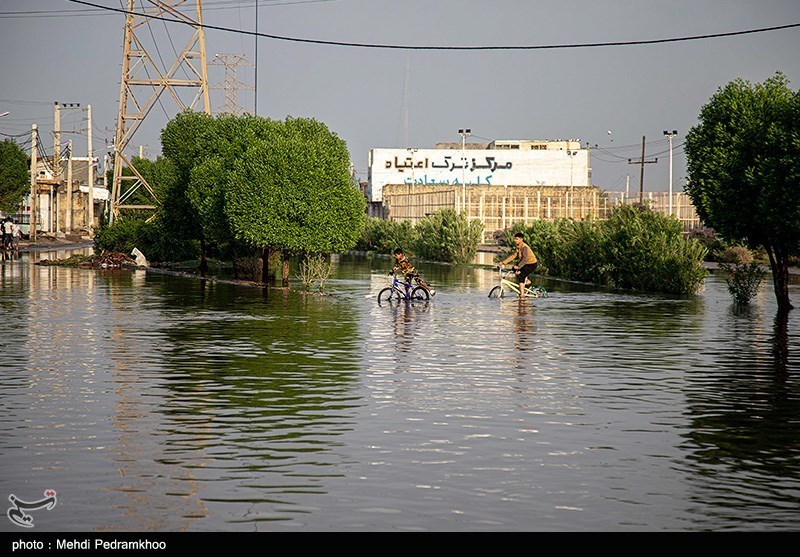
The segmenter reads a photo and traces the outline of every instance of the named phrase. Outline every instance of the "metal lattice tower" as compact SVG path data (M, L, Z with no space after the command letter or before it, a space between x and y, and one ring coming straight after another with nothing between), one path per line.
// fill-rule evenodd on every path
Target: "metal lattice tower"
M237 97L239 91L255 91L255 87L249 86L237 79L237 68L244 66L255 66L241 54L231 53L215 54L215 60L209 63L212 65L223 65L225 68L225 76L224 85L220 86L210 86L214 90L223 89L225 94L225 105L221 112L227 114L238 115L252 113L238 104Z
M124 209L157 209L158 198L152 188L135 167L125 152L135 134L165 91L175 102L180 111L190 109L195 110L202 100L204 113L210 114L205 37L202 25L202 0L195 0L195 13L191 15L187 0L145 0L149 6L141 13L135 13L135 0L126 0L127 9L117 126L114 144L113 181L109 219L112 223ZM192 30L191 35L182 50L168 67L161 55L149 25L152 20L164 17L181 21L187 25L169 24L174 31ZM131 196L142 189L146 191L145 197L152 200L148 203L130 204ZM185 103L177 88L196 90L191 100ZM123 165L133 172L133 176L123 176ZM176 76L180 69L186 77L182 79ZM150 55L154 48L158 57ZM156 60L160 60L162 65L157 65Z

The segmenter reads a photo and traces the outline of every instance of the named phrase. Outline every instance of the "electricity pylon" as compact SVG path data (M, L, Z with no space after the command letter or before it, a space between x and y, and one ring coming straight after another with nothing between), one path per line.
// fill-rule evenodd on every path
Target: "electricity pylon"
M225 68L225 78L223 86L211 86L212 89L223 89L225 94L225 105L222 113L237 115L245 114L250 112L237 103L238 91L255 91L255 88L247 85L237 79L237 68L244 66L254 66L254 64L245 58L242 54L231 53L215 54L215 60L209 63L211 65L223 65Z
M117 125L114 143L114 162L112 192L109 218L112 223L124 209L156 209L158 202L155 192L136 168L125 152L133 137L164 92L168 92L180 111L195 110L202 100L204 113L210 114L205 37L202 25L202 0L195 0L195 17L188 13L190 9L187 0L146 0L149 5L143 13L135 11L135 0L127 0L122 69ZM166 18L181 21L184 25L168 23L170 31L178 32L188 28L193 31L182 50L168 67L161 55L149 25L156 18ZM196 89L190 102L185 102L176 88ZM132 195L143 188L147 194L140 197L140 204L129 204ZM133 176L123 176L123 165L132 170ZM186 78L177 78L178 70L182 70ZM150 53L154 47L158 55L156 59ZM152 201L142 203L141 198ZM161 60L163 67L155 62Z

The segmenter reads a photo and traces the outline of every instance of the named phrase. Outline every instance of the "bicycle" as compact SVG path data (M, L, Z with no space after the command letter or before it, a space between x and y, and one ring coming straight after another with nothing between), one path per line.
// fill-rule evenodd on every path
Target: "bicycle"
M393 275L393 280L391 286L382 289L378 295L378 300L379 304L383 302L400 301L427 301L431 298L428 290L421 286L412 287L412 282L400 281L397 277Z
M513 270L506 271L504 272L502 268L498 268L500 279L500 284L493 287L490 291L488 297L491 298L504 298L508 293L513 292L518 298L520 291L518 281L514 280L509 280L509 277L517 278ZM548 296L545 288L537 285L531 285L526 287L525 298L540 298Z

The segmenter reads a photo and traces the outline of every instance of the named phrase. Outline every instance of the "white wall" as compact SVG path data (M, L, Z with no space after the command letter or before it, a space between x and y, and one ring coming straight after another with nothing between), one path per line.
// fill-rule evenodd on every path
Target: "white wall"
M462 185L460 184L526 186L535 185L589 187L589 152L585 149L578 149L573 156L569 156L567 151L555 150L465 150L463 159L461 149L394 149L377 148L369 150L368 195L370 202L382 201L383 185L396 184Z

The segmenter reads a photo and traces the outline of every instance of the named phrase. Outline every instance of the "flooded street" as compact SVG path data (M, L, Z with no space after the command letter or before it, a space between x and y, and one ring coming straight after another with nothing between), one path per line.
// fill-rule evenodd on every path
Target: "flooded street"
M800 308L778 322L771 282L748 309L736 311L721 276L711 274L702 293L691 297L628 294L557 281L543 281L551 296L542 300L488 299L497 274L485 269L426 264L417 267L438 293L429 304L377 305L376 294L386 284L390 260L352 255L337 257L326 297L279 289L268 290L141 271L109 271L33 266L26 254L21 260L0 261L0 313L3 322L0 394L0 497L37 498L48 488L58 492L57 508L33 512L37 528L47 531L492 530L516 531L797 530L800 524ZM800 305L800 284L789 289L794 305ZM2 532L19 528L3 518Z

